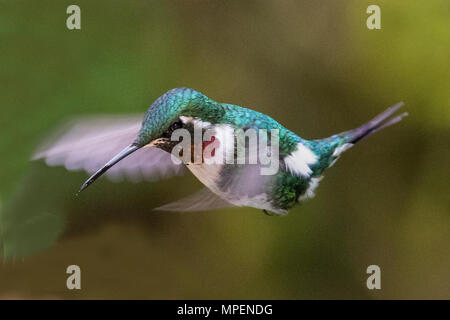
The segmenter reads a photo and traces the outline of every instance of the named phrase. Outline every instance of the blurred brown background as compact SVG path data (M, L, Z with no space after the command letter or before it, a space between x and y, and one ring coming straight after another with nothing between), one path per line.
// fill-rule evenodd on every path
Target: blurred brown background
M170 1L0 1L0 102L0 155L0 239L4 258L0 266L0 298L144 298L159 299L207 298L288 299L335 298L450 298L450 203L449 199L450 63L450 3L446 1ZM201 186L191 175L158 182L113 184L104 178L81 197L73 196L87 174L46 167L42 162L28 162L39 140L70 115L144 112L154 99L169 89L183 85L199 90L216 100L247 106L270 115L304 138L321 138L359 125L394 103L404 100L410 116L397 125L372 137L345 154L336 166L327 171L315 198L297 207L285 217L267 217L258 210L249 208L199 213L157 213L150 209L190 193ZM82 290L66 290L66 266L77 263L82 269ZM366 289L366 268L373 263L382 267L382 290ZM66 27L66 7L71 4L80 5L82 30L70 32ZM381 30L366 29L366 7L372 3L381 6Z

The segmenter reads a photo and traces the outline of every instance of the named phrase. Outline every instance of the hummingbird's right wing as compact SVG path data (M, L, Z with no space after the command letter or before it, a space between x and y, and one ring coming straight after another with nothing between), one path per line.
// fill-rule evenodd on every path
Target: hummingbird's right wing
M63 166L68 170L74 171L83 170L91 175L125 147L133 142L141 126L142 116L138 115L127 115L123 116L93 116L77 118L64 125L46 140L38 149L32 160L44 159L48 166ZM149 180L157 180L184 173L184 166L173 162L169 153L154 147L144 147L118 163L106 172L106 176L113 180L119 180L125 178L132 181Z

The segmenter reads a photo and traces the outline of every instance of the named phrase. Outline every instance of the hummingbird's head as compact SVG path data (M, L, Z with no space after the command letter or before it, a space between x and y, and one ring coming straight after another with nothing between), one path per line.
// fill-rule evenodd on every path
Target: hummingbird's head
M118 162L144 146L156 146L161 147L167 151L172 147L170 139L171 132L183 126L180 117L185 115L192 116L202 115L209 104L214 102L199 92L188 88L177 88L169 91L158 98L150 107L144 117L141 128L136 138L133 143L126 147L89 178L81 187L79 193L86 188Z
M195 101L196 96L201 94L191 89L185 88L176 88L167 92L158 98L150 107L144 117L141 128L133 144L140 147L154 144L156 141L167 138L167 133L176 127L180 120L179 118L187 108L189 108Z

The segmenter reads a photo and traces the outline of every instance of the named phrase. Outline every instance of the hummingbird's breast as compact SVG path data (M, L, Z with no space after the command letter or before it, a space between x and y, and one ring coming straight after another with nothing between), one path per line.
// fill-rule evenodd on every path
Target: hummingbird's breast
M189 148L179 148L180 141L173 138L174 131L169 130L162 138L155 142L155 145L181 159L194 176L215 194L224 200L236 206L247 206L270 211L280 214L284 214L298 202L314 195L314 189L318 183L319 179L313 176L312 168L319 158L308 146L296 141L295 149L286 155L270 152L277 164L276 170L270 174L262 174L264 165L257 161L252 163L250 155L256 153L259 157L261 145L257 144L257 148L252 150L251 143L244 143L245 162L238 162L238 146L235 126L225 123L214 124L195 117L179 116L180 124L176 125L177 129L184 130L185 135L181 141L186 147L186 140Z
M199 181L221 198L236 206L249 206L278 213L284 213L284 210L272 206L271 190L275 176L265 176L260 174L261 164L238 163L238 158L235 131L235 127L229 124L215 124L193 117L180 116L181 126L190 136L190 157L184 157L184 163ZM171 152L174 151L178 152L176 145L163 142L159 147ZM175 155L182 159L184 151ZM248 144L244 153L248 154Z

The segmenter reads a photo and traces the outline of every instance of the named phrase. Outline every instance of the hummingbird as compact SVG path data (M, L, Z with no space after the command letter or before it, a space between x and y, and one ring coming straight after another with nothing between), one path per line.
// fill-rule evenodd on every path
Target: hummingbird
M118 180L124 176L133 181L144 179L154 180L181 174L187 169L206 187L186 198L155 208L164 211L202 211L236 206L241 207L245 206L259 209L269 215L284 215L300 202L313 197L326 169L334 165L343 153L360 141L380 130L399 122L408 113L394 114L404 103L398 103L359 127L321 139L304 139L286 128L269 116L251 109L227 103L220 103L195 90L183 87L170 90L153 102L140 123L139 118L135 116L107 117L92 117L73 120L56 134L57 138L50 139L38 149L33 159L44 159L48 165L63 165L69 170L84 170L92 174L82 185L79 192L84 190L105 173L111 180ZM195 130L209 130L213 132L212 139L218 142L216 151L230 152L234 154L235 150L220 150L228 147L220 142L233 137L235 130L278 130L278 170L273 175L262 175L260 171L261 164L239 164L195 162L181 163L174 162L171 154L177 144L170 137L178 129L184 129L191 133Z

